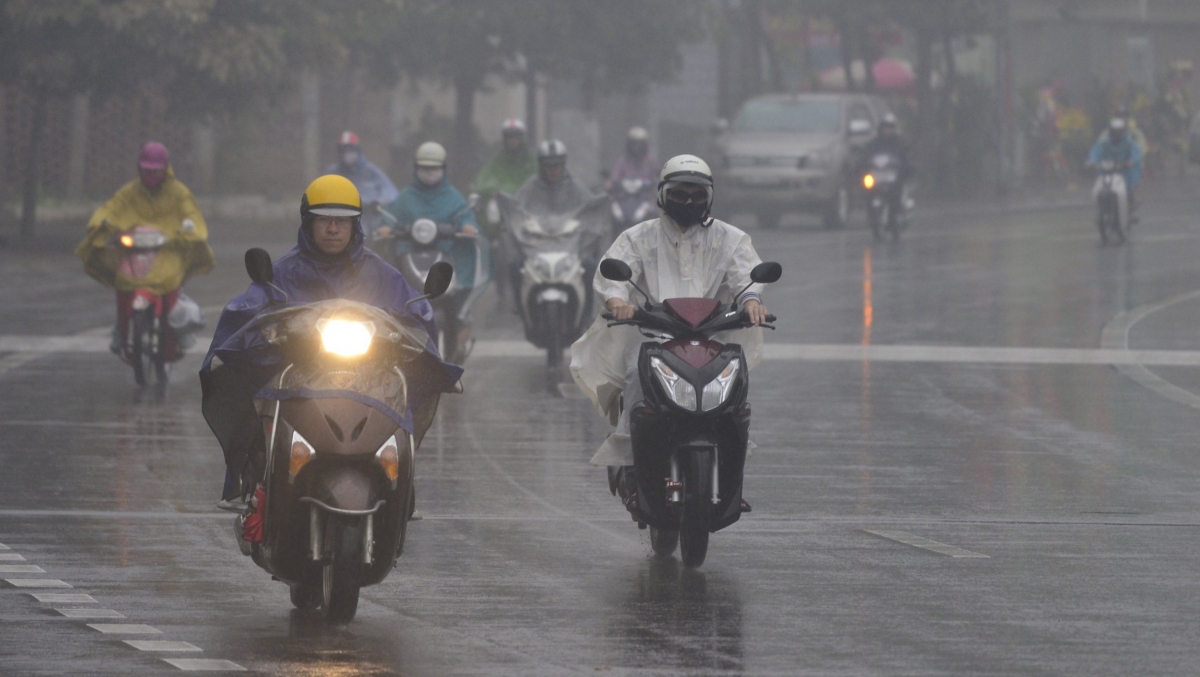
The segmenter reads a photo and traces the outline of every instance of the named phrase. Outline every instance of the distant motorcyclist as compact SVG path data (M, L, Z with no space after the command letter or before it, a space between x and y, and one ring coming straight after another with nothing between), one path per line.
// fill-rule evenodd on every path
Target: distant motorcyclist
M381 218L377 212L375 205L386 205L394 201L399 192L390 178L377 166L369 161L362 152L359 137L353 131L345 131L339 136L337 146L337 161L325 169L325 174L335 174L348 178L359 192L365 208L361 218L365 232L371 232L381 224Z
M1141 149L1129 136L1126 122L1123 118L1115 117L1110 122L1107 135L1096 143L1091 149L1086 166L1093 169L1105 161L1113 161L1121 172L1125 180L1130 223L1135 223L1139 220L1136 211L1135 187L1140 181L1143 171L1143 157Z
M765 323L768 312L760 299L761 285L751 283L750 272L761 260L744 231L712 217L713 179L711 170L703 160L690 154L670 158L661 169L658 186L660 217L635 226L620 234L602 258L620 259L633 270L632 282L648 293L653 304L671 298L717 298L727 304L736 300L756 326ZM612 418L618 407L618 396L624 391L624 404L615 429L592 458L593 465L622 466L627 487L631 477L633 460L628 413L643 397L637 362L642 337L637 331L621 334L609 331L605 320L599 319L572 347L571 370L576 382L602 413ZM597 274L593 288L617 321L632 318L640 301L631 283L610 281ZM761 360L762 330L755 326L741 341L751 368Z
M454 224L462 235L473 238L480 236L475 217L463 195L449 183L447 176L447 152L441 144L429 140L419 146L414 157L414 180L385 209L395 223L404 226L409 226L419 219L426 218L438 223ZM454 267L461 283L468 288L474 285L475 247L455 247L454 256ZM455 349L446 351L450 356L459 354L470 334L470 325L465 321L459 328ZM391 236L391 225L383 225L374 233L379 239Z
M1117 107L1115 113L1115 117L1125 120L1127 133L1129 137L1139 148L1144 159L1149 151L1149 144L1147 138L1140 128L1136 120L1131 114L1127 106L1123 105ZM1107 126L1097 137L1095 143L1099 143L1105 139L1109 133Z
M262 425L253 399L279 365L258 362L232 363L216 355L219 349L227 356L247 354L260 338L236 336L259 313L282 303L299 304L335 299L349 299L387 310L398 317L418 322L430 336L436 335L431 305L425 301L407 304L421 294L407 283L404 276L364 246L365 236L361 225L362 201L351 181L337 175L325 175L313 181L302 195L297 247L275 260L273 288L254 284L224 308L200 374L203 396L202 413L223 448L228 471L221 499L224 504L244 494L237 483L250 452L265 445ZM446 365L456 379L461 369Z
M909 145L899 132L898 122L894 114L887 112L877 125L877 134L863 146L861 169L866 171L872 158L883 153L897 158L899 163L900 181L907 183L914 173L910 158Z
M118 318L109 350L120 354L123 340L122 331L135 289L146 288L164 297L164 315L170 313L180 296L180 288L188 278L209 272L215 266L215 258L207 242L207 226L190 190L176 178L169 161L169 150L159 142L148 142L142 147L138 160L138 177L121 187L110 200L94 212L89 222L86 236L74 252L83 260L86 273L103 284L117 290ZM119 266L122 253L110 245L116 237L142 225L153 227L169 238L169 245L159 252L148 274L135 280L123 275ZM189 334L168 332L168 342L181 341L180 349L188 347L194 338ZM167 345L167 354L173 353L174 345Z
M625 151L614 164L609 174L606 184L606 188L611 191L625 179L640 179L649 187L653 186L656 182L661 165L649 150L649 135L646 129L639 127L633 127L627 132Z
M520 119L508 118L502 125L503 147L488 163L471 184L471 192L479 195L483 205L498 191L514 195L537 170L537 160L535 154L526 141L526 127ZM496 235L496 228L485 219L484 228L489 236Z

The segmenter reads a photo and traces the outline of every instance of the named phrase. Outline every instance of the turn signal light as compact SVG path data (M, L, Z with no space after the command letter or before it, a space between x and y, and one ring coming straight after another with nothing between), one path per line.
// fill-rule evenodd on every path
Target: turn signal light
M399 452L397 443L395 437L392 437L376 452L376 459L390 481L394 482L398 479L399 473Z
M128 234L124 234L120 236L120 242L123 246L128 248L132 247L134 243L134 239L132 235Z
M300 471L315 455L315 450L298 432L294 432L290 451L289 464L289 478L294 479Z

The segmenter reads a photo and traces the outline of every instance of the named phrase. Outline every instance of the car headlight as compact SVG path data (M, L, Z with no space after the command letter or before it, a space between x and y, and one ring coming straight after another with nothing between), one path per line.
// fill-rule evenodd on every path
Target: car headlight
M373 322L367 322L333 319L325 319L317 322L317 328L322 340L322 347L325 351L341 357L358 357L367 353L371 345L376 328Z
M619 204L615 201L611 203L611 210L612 216L615 220L620 221L624 218L623 212Z
M399 451L398 442L393 434L381 447L375 454L376 461L380 466L389 480L393 483L397 481L399 474Z
M315 450L309 442L303 438L298 431L294 431L290 447L289 458L289 482L293 481L301 470L315 455Z
M411 225L411 236L414 241L425 246L436 239L438 230L436 223L429 219L418 219Z
M659 358L651 357L650 361L652 369L668 395L675 404L688 411L696 411L697 400L695 386L683 379Z
M710 411L722 405L728 397L740 366L740 360L734 357L726 366L721 373L704 387L702 397L703 411Z

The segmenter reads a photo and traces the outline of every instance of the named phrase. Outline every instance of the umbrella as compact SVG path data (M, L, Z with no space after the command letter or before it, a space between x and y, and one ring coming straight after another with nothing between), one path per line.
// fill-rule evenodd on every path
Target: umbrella
M911 89L915 84L915 78L913 70L910 64L904 61L890 58L884 58L875 62L872 69L877 88L881 90L900 91ZM819 81L822 87L833 89L846 89L845 73L842 66L835 66L819 73ZM857 60L852 63L851 71L856 82L862 84L865 80L865 69L862 60Z

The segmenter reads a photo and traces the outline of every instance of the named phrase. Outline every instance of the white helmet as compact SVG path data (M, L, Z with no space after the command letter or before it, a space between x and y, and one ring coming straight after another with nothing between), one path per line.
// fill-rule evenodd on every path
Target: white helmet
M539 144L537 155L539 163L548 164L565 164L567 151L564 143L557 139L550 139L544 141Z
M502 125L502 136L517 135L524 136L526 133L526 128L522 120L515 118L507 118Z
M444 147L436 142L430 141L424 143L419 146L415 154L415 164L419 167L441 167L445 165L447 160L447 153Z
M649 142L649 135L647 129L636 126L629 129L627 135L627 140Z
M679 155L669 159L664 165L660 173L660 180L658 186L658 207L666 209L666 192L682 183L696 184L705 187L707 194L706 211L711 208L713 201L713 176L710 168L705 161L695 155Z

